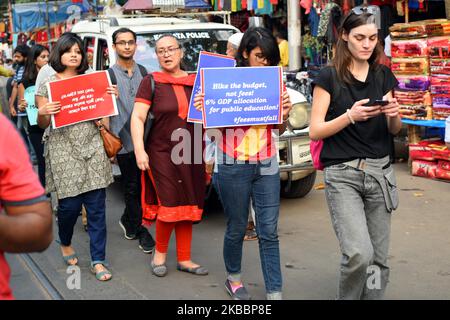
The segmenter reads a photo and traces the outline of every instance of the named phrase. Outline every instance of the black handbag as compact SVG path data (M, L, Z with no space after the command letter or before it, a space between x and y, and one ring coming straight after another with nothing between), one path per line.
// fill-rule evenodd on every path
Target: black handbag
M154 116L150 109L149 111L146 120L144 124L144 133L143 138L144 142L144 146L147 146L147 144L151 129L153 122ZM150 77L151 89L151 99L152 103L153 103L155 91L155 85L153 77L151 73L149 76Z
M147 146L147 144L151 129L154 117L153 113L150 110L147 115L146 122L145 120L144 127L144 133L143 138L144 142L144 146Z

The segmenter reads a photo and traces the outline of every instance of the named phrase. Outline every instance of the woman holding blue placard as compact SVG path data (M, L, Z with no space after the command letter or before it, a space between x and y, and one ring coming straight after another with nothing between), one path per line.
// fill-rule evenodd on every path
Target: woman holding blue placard
M45 47L41 45L36 45L31 48L31 53L26 65L23 78L18 87L18 93L19 99L18 108L22 113L28 108L36 108L34 100L35 90L35 84L38 72L42 67L48 63L49 54L49 50ZM45 160L43 154L43 147L42 138L45 130L40 128L37 124L37 108L36 110L34 124L32 119L27 122L29 123L28 130L28 134L36 155L38 167L38 171L39 179L43 187L45 187ZM30 99L26 99L26 97L32 97L32 102Z
M242 126L222 129L222 137L218 140L217 157L217 173L215 173L215 186L223 205L227 220L227 226L224 238L223 256L227 273L227 279L224 285L227 291L234 300L249 300L250 296L243 284L241 277L242 272L241 268L243 240L246 233L250 199L252 201L256 216L256 229L258 237L261 265L265 283L267 299L282 299L282 278L280 264L279 242L277 233L280 201L280 178L276 147L273 136L277 129L281 132L285 130L285 125L291 106L289 95L284 91L282 104L283 110L283 123L277 126L273 125ZM236 58L238 67L254 67L277 66L280 60L280 55L277 42L269 30L260 27L248 29L245 33L240 44ZM197 94L195 101L195 106L200 109L202 105L202 94Z

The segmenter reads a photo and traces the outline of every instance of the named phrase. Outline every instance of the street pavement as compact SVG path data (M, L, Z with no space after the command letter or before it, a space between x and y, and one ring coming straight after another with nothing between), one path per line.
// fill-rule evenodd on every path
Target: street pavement
M113 280L104 283L97 281L89 271L89 239L82 227L80 218L75 229L73 245L80 258L81 276L80 289L69 289L66 282L69 276L57 243L53 242L45 252L31 255L56 288L65 299L120 299L229 300L224 288L225 272L222 255L222 249L225 221L223 214L217 207L208 210L200 224L194 226L192 249L192 260L209 268L209 276L196 276L176 270L175 235L171 239L168 257L169 274L165 277L159 278L151 274L150 265L151 255L145 254L139 249L137 241L125 240L118 221L124 207L120 184L116 182L107 189L107 218L108 230L107 257L111 265ZM391 276L385 299L450 299L450 237L448 232L450 224L450 183L410 176L407 163L397 163L395 167L399 186L400 206L393 216L391 246L389 261ZM323 190L313 190L304 199L282 199L279 224L280 247L285 299L300 300L306 299L331 300L335 298L340 257L338 243L331 225ZM265 293L260 264L257 240L244 243L243 264L243 278L253 299L265 299ZM26 266L15 256L9 254L8 258L12 262L12 286L17 299L48 299L47 295L41 292L32 276L28 275ZM320 172L315 184L324 181ZM154 236L154 226L150 226L150 231ZM56 224L53 232L57 237Z

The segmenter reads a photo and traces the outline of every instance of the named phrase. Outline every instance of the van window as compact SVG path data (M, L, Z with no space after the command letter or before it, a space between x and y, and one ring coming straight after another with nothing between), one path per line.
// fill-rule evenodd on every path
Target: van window
M87 58L89 66L93 69L94 52L95 46L95 38L93 37L84 37L83 41L84 43L84 49L87 55Z
M155 44L157 40L163 34L172 34L179 40L184 52L184 57L182 62L184 70L192 72L195 72L197 68L197 63L200 51L206 51L216 53L225 54L226 50L227 40L235 31L227 29L216 29L214 30L202 29L200 30L178 31L151 33L145 33L137 34L137 50L135 56L135 60L146 67L149 72L158 71L160 69L157 57L155 51Z
M97 63L97 67L96 70L105 70L109 68L109 52L108 48L107 41L103 39L98 39Z

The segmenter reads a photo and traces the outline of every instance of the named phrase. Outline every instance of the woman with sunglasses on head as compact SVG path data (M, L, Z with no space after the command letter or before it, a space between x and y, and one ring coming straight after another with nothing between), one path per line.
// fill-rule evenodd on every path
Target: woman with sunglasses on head
M83 74L88 70L88 66L86 54L83 50L83 41L78 35L69 32L63 34L58 40L53 48L49 58L49 64L57 72L44 81L37 90L36 97L38 108L38 125L42 128L49 128L45 138L44 152L46 168L46 192L56 192L58 200L58 230L60 246L64 262L68 265L77 265L79 260L72 245L73 230L83 205L86 209L88 220L88 232L90 240L91 271L99 281L106 281L112 278L111 272L107 269L106 254L106 242L107 238L106 221L106 187L113 182L111 163L107 157L99 130L94 121L86 121L55 129L50 128L51 116L60 112L62 106L59 101L49 101L48 82L53 81L67 79ZM107 87L107 93L117 95L117 90L115 86ZM107 127L109 126L107 119L102 119L102 123Z
M264 279L267 300L282 300L282 277L280 265L280 258L278 234L278 223L280 199L280 176L275 143L273 135L277 129L282 133L285 129L285 123L291 108L291 104L287 90L282 95L283 124L276 126L270 125L247 126L228 128L223 128L217 150L217 171L214 181L227 218L227 226L224 238L223 253L227 276L225 287L227 291L234 300L247 300L252 299L242 282L242 258L243 242L247 227L250 200L252 201L255 214L262 271ZM277 66L280 61L280 53L276 40L270 31L264 28L257 27L248 29L243 36L236 57L238 67L254 67ZM201 93L195 97L195 104L197 108L202 108Z
M382 299L388 281L389 271L387 264L391 219L391 212L398 207L398 196L394 172L390 162L390 136L398 133L401 128L398 104L391 91L398 83L391 70L377 62L382 49L378 41L378 31L375 16L370 7L351 11L341 25L335 56L331 65L322 69L315 82L310 130L310 137L314 140L324 140L320 158L324 166L324 178L326 186L326 197L333 225L342 253L338 292L338 299Z
M187 122L188 106L195 78L194 74L190 75L182 69L181 64L184 53L177 39L172 34L164 34L156 42L155 51L161 68L161 72L154 72L143 79L136 94L135 103L131 119L131 131L137 165L144 172L142 180L142 208L144 220L156 220L156 248L150 265L153 274L159 277L165 277L168 271L166 263L169 241L173 230L175 229L177 252L177 270L201 276L208 275L208 269L191 261L191 247L193 223L201 221L206 190L205 175L205 166L202 160L202 145L196 145L194 139L194 131L202 135L201 125ZM148 140L144 145L144 124L150 111L154 114L154 118ZM181 140L173 137L182 135ZM152 87L151 76L155 81ZM182 146L182 153L178 148Z

